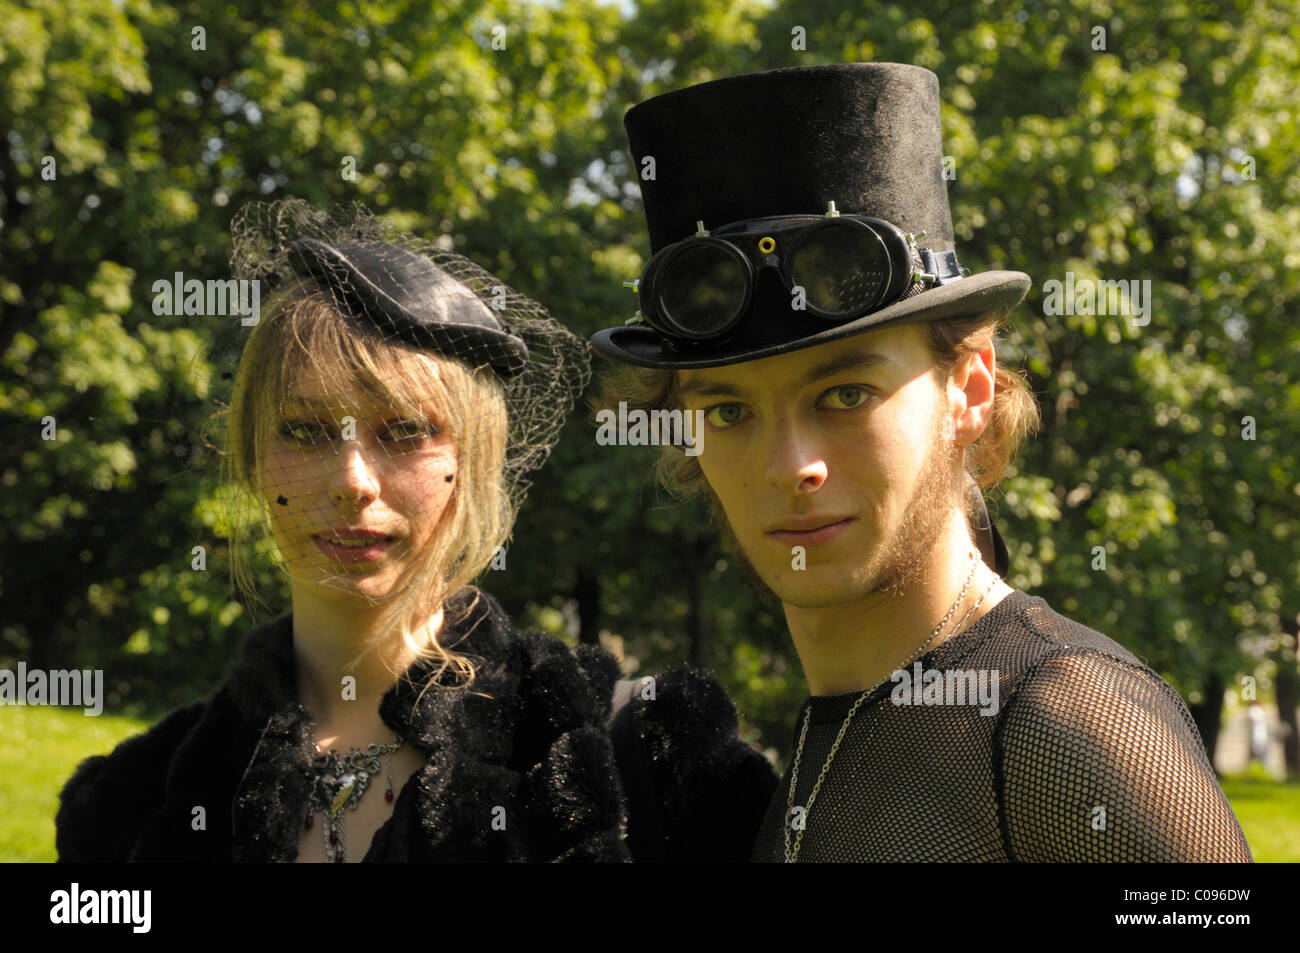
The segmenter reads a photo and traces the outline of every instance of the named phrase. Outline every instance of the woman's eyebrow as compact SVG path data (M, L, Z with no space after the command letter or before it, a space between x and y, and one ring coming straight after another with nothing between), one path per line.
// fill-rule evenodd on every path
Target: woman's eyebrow
M793 385L793 389L800 389L818 381L851 370L867 370L897 364L893 359L876 352L866 351L852 351L840 355L814 367L807 372ZM723 380L712 381L705 379L693 378L678 386L678 397L694 396L724 396L742 398L746 396L745 391L733 383Z
M304 411L317 414L319 419L332 419L338 411L348 412L348 405L340 400L328 401L305 395L290 395L285 398L281 406L281 413ZM404 420L423 417L441 427L445 426L444 418L431 406L414 406L410 408L389 405L387 409L379 409L372 416L353 411L354 415L359 419L366 419L370 416L381 417L386 421L397 419Z

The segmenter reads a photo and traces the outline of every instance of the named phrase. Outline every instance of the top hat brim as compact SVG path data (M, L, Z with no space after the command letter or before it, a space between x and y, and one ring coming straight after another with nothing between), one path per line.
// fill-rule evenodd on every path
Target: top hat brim
M701 368L723 366L765 358L823 344L882 327L1003 312L1015 307L1024 299L1031 284L1031 278L1023 272L995 270L968 276L934 288L853 320L798 339L739 346L735 340L674 345L651 328L634 326L609 328L600 331L591 338L595 350L610 359L637 366L667 369Z

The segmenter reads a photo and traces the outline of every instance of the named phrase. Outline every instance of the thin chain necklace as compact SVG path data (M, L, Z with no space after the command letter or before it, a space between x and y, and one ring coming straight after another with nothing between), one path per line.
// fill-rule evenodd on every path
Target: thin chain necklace
M783 825L785 863L795 863L814 801L834 757L857 710L867 698L889 678L888 673L859 695L844 720L835 739L814 785L803 814L803 824L796 834L793 849L790 842L791 816L794 810L794 797L797 785L799 767L811 713L811 704L806 708L793 764L788 794L786 819ZM925 640L898 669L906 669L924 650L947 623L963 600L978 565L977 553L971 551L972 565L954 603ZM991 584L957 624L951 635L955 635L1001 578L995 573Z
M387 745L369 744L364 751L355 747L342 757L333 749L321 752L319 746L311 767L313 778L305 829L310 831L315 813L324 814L323 830L327 862L345 862L345 847L343 835L343 810L356 810L372 778L379 770L381 757L387 754L387 779L386 802L392 803L394 799L392 783L392 755L404 742L395 734L393 743Z

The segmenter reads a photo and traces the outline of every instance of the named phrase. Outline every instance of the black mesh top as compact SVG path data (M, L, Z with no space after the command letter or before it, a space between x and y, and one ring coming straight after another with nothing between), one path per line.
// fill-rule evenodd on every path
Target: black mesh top
M858 708L806 818L797 861L1066 861L1125 862L1252 861L1248 844L1216 780L1198 731L1182 699L1171 686L1112 639L1058 614L1043 600L1015 590L967 630L919 658L919 687L889 679ZM811 714L793 804L805 804L843 720L861 693L807 698L795 723L795 744L809 704ZM788 768L760 829L752 859L773 862L784 860L783 834L791 772Z

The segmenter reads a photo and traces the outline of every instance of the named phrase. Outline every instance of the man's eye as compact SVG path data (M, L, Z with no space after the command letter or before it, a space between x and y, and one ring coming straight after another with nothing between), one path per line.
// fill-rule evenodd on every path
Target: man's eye
M733 425L744 418L744 409L742 405L735 403L724 403L708 408L705 412L705 419L714 427L718 429L724 429Z
M870 395L866 388L856 385L844 385L830 390L823 395L824 399L832 409L852 409L861 405Z

